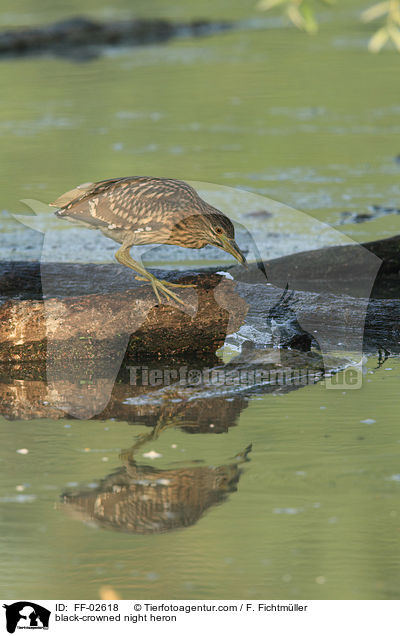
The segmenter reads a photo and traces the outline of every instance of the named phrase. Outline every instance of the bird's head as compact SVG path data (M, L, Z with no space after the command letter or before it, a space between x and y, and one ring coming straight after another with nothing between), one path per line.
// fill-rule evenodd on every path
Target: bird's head
M215 208L212 208L200 214L187 214L174 225L166 242L189 248L199 249L208 244L213 245L233 255L241 264L246 265L246 259L235 241L234 234L234 227L229 218Z
M233 255L241 264L246 265L246 259L235 241L234 234L234 227L230 219L221 212L213 208L212 211L208 211L202 214L198 214L187 216L174 226L170 242L187 247L199 249L208 244L213 245Z
M212 245L216 246L234 256L241 264L246 265L246 259L236 242L235 239L234 227L230 219L220 212L211 213L203 217L206 226L207 242Z

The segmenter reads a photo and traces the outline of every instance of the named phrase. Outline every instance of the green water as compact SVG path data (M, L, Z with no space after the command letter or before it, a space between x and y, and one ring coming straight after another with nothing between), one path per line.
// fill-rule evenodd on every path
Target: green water
M26 501L3 501L1 562L6 566L2 582L2 593L8 598L31 597L55 598L98 597L100 585L110 584L125 598L345 598L397 598L399 587L399 437L396 404L386 397L397 394L400 366L396 360L388 371L366 375L369 380L360 391L328 391L317 384L280 397L267 396L251 400L248 408L243 410L237 425L222 435L189 435L177 429L166 430L157 442L147 444L136 456L140 463L170 469L199 465L214 466L225 464L250 443L254 444L247 463L243 464L237 490L218 506L208 509L195 525L164 534L142 535L115 532L86 525L60 510L59 494L79 483L92 484L121 464L118 458L121 448L128 447L141 429L122 422L76 421L48 421L2 422L1 444L7 473L2 480L5 497L27 497ZM163 456L149 461L142 455L152 450ZM28 455L16 454L16 448L29 448ZM17 485L26 485L22 493L15 490ZM361 423L365 420L376 420L373 424ZM371 371L377 361L370 359Z
M98 527L67 512L59 497L68 490L96 484L121 464L120 451L131 446L144 427L122 420L2 419L1 426L1 593L2 598L98 598L102 585L111 585L122 598L398 598L400 589L398 392L400 364L392 357L378 370L376 358L370 358L361 390L329 391L317 383L283 395L254 395L235 413L236 424L223 434L192 434L173 427L138 451L137 463L171 471L181 468L236 466L236 485L215 505L206 506L194 524L164 533L134 534ZM126 174L154 174L237 187L281 201L320 220L335 224L344 210L364 214L372 204L399 207L399 164L394 161L400 151L399 56L388 50L375 57L365 51L370 30L356 22L361 1L336 9L317 36L308 38L273 19L265 30L243 29L202 39L173 41L165 45L115 51L85 64L44 57L0 61L2 96L0 106L2 231L20 239L28 258L30 246L9 213L26 210L19 200L29 198L48 202L78 183ZM18 2L1 3L4 25L47 22L68 14L51 2ZM400 217L392 214L370 222L339 227L356 241L388 236L400 231ZM243 19L256 16L252 3L202 2L201 14L207 17ZM138 3L138 14L182 18L199 17L199 7L190 1L168 7L162 2ZM124 15L131 3L121 1L113 11L86 1L87 13L96 16ZM247 463L232 459L252 443ZM82 3L77 3L69 14L82 12ZM162 457L142 457L151 450Z

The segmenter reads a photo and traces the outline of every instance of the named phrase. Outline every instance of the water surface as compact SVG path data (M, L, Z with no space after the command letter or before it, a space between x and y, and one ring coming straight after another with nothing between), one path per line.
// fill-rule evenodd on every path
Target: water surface
M397 406L400 365L394 356L377 370L377 359L371 356L361 390L326 390L322 382L287 392L243 394L233 405L226 396L206 418L208 425L190 432L191 418L184 408L179 421L139 448L133 457L143 474L167 470L155 478L180 484L168 493L166 504L174 506L191 483L202 484L198 507L176 529L154 528L148 533L127 532L96 524L66 508L62 494L92 491L127 463L120 456L159 416L131 405L127 416L82 421L60 417L28 417L33 388L25 392L24 379L17 379L4 400L27 398L16 419L2 419L1 549L3 598L98 598L101 585L111 585L122 598L399 598L399 443ZM26 211L22 198L49 202L78 183L127 174L162 175L227 186L280 201L334 227L358 242L399 233L400 216L394 213L366 222L340 225L344 213L369 214L371 205L399 208L399 113L398 56L388 50L375 57L365 52L369 31L356 23L360 2L351 2L327 19L320 34L310 39L273 18L266 30L242 29L199 40L178 40L164 45L114 51L84 64L50 57L0 60L0 78L4 90L0 106L2 259L40 259L42 242L38 232L24 229L11 214ZM2 3L3 24L42 23L67 16L55 3L23 1L17 15L13 2ZM282 227L271 238L271 255L315 247L315 235L304 229L294 249L292 228ZM256 16L252 3L201 3L205 17L245 19ZM140 14L186 19L198 16L198 7L191 2L167 8L161 2L139 3ZM112 10L87 1L84 8L92 16L124 15L131 3L121 2ZM151 260L175 267L179 255L172 250ZM111 245L95 260L112 261ZM74 243L77 235L65 227L65 242ZM91 261L90 247L80 250L82 260ZM236 217L245 225L250 206ZM75 3L75 13L81 12L83 3ZM190 262L180 253L180 266ZM253 444L244 462L244 450Z

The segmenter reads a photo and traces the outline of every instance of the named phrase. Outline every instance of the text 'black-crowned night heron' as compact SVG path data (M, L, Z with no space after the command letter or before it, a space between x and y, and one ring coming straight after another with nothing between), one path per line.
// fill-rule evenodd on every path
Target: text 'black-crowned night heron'
M193 287L193 285L182 285L159 280L130 256L130 250L134 245L161 244L170 244L191 248L201 248L208 244L216 246L233 255L240 263L245 264L246 260L234 239L234 228L231 220L220 211L201 199L195 190L185 182L175 179L148 177L115 178L93 183L85 183L59 197L52 205L58 208L56 215L60 217L99 229L107 236L121 244L115 255L118 262L136 271L140 275L136 279L149 281L159 302L161 292L165 297L183 303L169 287Z

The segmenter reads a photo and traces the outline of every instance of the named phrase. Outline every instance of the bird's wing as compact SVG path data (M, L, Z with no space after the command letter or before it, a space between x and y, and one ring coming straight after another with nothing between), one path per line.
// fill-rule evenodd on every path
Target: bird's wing
M52 205L59 208L58 215L90 223L99 227L108 225L120 229L132 229L152 226L154 228L168 225L170 220L173 225L187 214L195 214L196 210L200 211L203 203L193 188L184 182L172 179L166 179L146 177L125 177L93 183L83 184L59 197Z
M90 197L102 191L106 191L112 184L115 184L122 180L122 178L116 178L112 179L109 179L97 182L92 182L84 183L71 190L64 193L53 202L48 205L59 208L64 208L74 203Z

